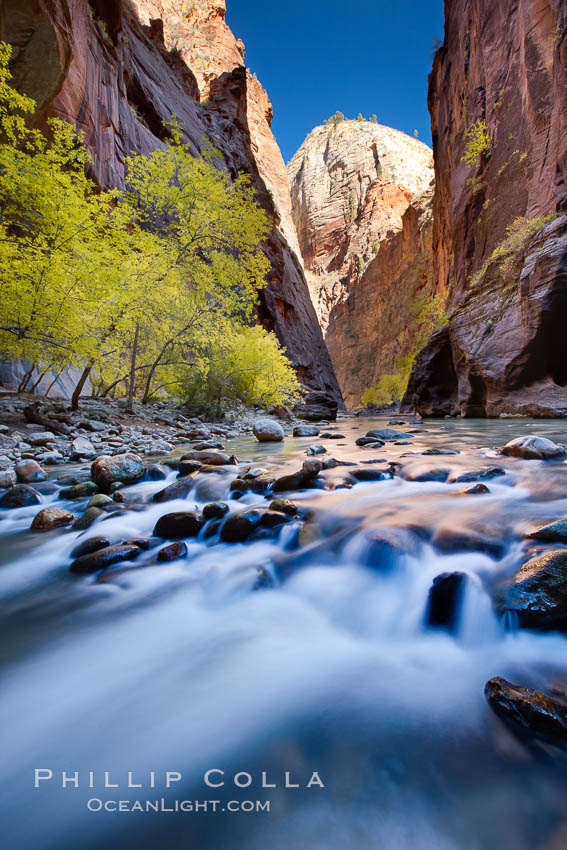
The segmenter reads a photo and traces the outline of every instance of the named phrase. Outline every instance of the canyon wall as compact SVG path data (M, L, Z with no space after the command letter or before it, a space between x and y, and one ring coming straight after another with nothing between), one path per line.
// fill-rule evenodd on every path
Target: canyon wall
M349 407L359 404L364 390L376 384L382 375L394 371L397 361L411 350L415 332L409 318L417 297L431 292L431 213L433 166L431 150L418 140L398 131L372 122L346 120L314 128L288 165L293 214L311 293L345 401Z
M563 327L567 313L567 7L564 0L445 0L445 40L435 57L428 93L434 144L436 186L433 241L435 282L438 290L449 297L450 323L432 339L417 360L403 405L427 415L496 416L504 412L539 416L567 414L567 337Z
M258 80L243 66L244 48L225 23L225 0L30 0L4 0L0 9L0 37L14 46L12 69L16 85L37 100L37 125L44 127L49 116L57 116L75 124L83 133L92 158L92 175L104 188L123 185L125 157L131 152L148 153L163 144L168 135L163 123L176 115L184 135L196 154L211 142L222 154L222 164L235 177L241 170L251 175L258 200L275 224L264 249L272 265L258 308L258 318L267 329L275 331L306 386L327 393L341 404L341 395L306 284L291 215L291 204L285 165L270 128L273 107Z

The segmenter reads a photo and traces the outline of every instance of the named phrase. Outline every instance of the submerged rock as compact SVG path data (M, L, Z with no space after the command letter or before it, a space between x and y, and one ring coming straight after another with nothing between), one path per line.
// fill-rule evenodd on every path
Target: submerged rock
M507 546L502 541L470 531L463 531L450 528L439 528L432 537L432 544L437 551L446 554L473 552L484 553L497 560L505 556Z
M74 530L84 530L88 528L98 519L104 515L104 511L102 509L95 507L89 507L82 516L75 520L73 527Z
M409 555L416 557L419 553L421 547L419 539L411 529L398 527L380 527L366 533L366 549L364 557L364 561L367 566L384 571L392 570L404 556Z
M256 419L253 425L253 433L257 440L261 442L279 442L283 440L285 435L284 431L281 425L274 420L266 418Z
M314 444L307 447L306 454L309 456L315 456L324 454L328 451L323 445L319 444Z
M566 449L546 438L535 435L528 435L523 437L519 437L506 444L502 449L502 454L525 459L546 459L553 458L565 455Z
M91 466L91 475L94 482L103 490L109 490L113 483L120 482L125 485L136 483L144 477L144 464L138 455L131 453L113 455L101 455L94 460Z
M425 456L443 456L458 455L460 451L452 450L445 450L438 448L432 447L423 451L421 454Z
M384 441L375 439L375 437L363 436L355 439L355 444L360 447L365 447L369 446L373 448L379 448L384 446Z
M273 488L274 492L283 492L295 490L308 489L316 487L316 479L322 468L321 462L316 460L306 460L303 465L302 469L296 472L277 478Z
M63 510L55 508L45 508L38 513L34 518L31 525L31 529L37 531L51 530L55 528L70 524L75 518L73 514Z
M153 531L153 535L161 538L174 540L183 538L196 537L199 533L204 524L204 520L202 516L194 512L174 512L162 516L157 522Z
M389 471L385 471L380 469L366 467L366 468L355 469L349 474L359 482L368 482L379 481L389 479L392 477Z
M490 706L514 731L522 736L535 737L549 743L563 747L567 746L567 703L547 695L541 690L515 685L500 677L495 677L487 682L484 690L485 698Z
M491 480L492 479L506 474L506 471L500 467L491 467L480 470L474 470L451 477L450 483L465 483L477 481Z
M466 574L461 572L442 573L436 577L429 592L425 618L425 623L428 627L441 628L451 633L456 633L459 622L466 583L468 578Z
M273 485L276 479L273 477L263 475L256 477L251 477L237 478L232 481L230 485L230 490L235 492L235 490L243 493L249 491L259 493L266 493Z
M564 517L554 522L540 527L525 535L528 538L549 542L563 542L567 543L567 517Z
M99 486L92 481L86 481L75 484L70 487L64 487L59 492L59 498L65 500L73 500L95 495L99 493Z
M31 487L24 484L17 484L6 491L0 498L0 508L12 509L37 505L41 503L41 496Z
M286 514L290 516L296 516L298 512L298 508L297 505L289 500L283 498L279 498L272 501L269 506L270 510Z
M482 483L478 483L459 492L469 495L475 495L489 493L490 489L486 485Z
M510 612L516 615L520 625L529 628L565 628L567 624L567 549L558 549L531 559L524 564L516 574L502 582L496 589L494 595L496 609L502 614Z
M70 571L74 573L85 574L93 573L122 561L135 559L140 555L142 550L138 546L130 545L117 545L98 550L90 554L82 555L72 562L70 566Z
M183 499L193 487L195 484L195 471L177 480L154 494L153 499L154 502L162 502L175 499Z

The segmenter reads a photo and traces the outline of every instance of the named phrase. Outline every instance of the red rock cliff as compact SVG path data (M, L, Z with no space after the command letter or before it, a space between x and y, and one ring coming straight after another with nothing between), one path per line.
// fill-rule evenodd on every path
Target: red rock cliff
M563 328L567 312L567 6L563 0L446 0L445 42L435 56L428 97L433 131L436 183L433 244L436 286L448 294L452 315L449 325L432 339L417 362L404 403L427 415L454 414L490 417L505 412L544 415L567 413L567 336Z
M347 120L340 123L314 128L288 165L294 219L313 301L317 310L345 401L349 407L359 404L364 391L377 383L382 375L394 371L396 362L411 350L414 335L409 319L416 296L431 291L431 248L432 152L426 145L396 130L372 122Z
M244 49L224 22L225 0L57 0L4 0L0 12L0 37L14 45L14 82L37 100L39 123L54 114L81 127L93 159L93 175L102 186L120 186L124 177L124 159L130 151L149 153L164 140L163 122L175 114L196 153L209 140L221 151L230 174L246 171L252 176L259 201L274 220L274 228L265 248L272 265L259 308L259 317L266 328L275 330L305 383L340 400L340 393L333 369L309 295L296 243L285 164L270 129L272 107L258 80L242 65Z

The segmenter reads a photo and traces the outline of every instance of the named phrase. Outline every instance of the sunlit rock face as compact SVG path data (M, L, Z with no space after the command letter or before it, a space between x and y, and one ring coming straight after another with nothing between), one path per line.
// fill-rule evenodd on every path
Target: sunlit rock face
M347 407L358 404L365 389L377 383L382 374L394 371L397 360L408 353L414 340L409 318L416 295L431 292L431 208L433 171L432 152L424 143L393 129L369 121L346 121L314 128L288 165L293 215L313 302L317 310Z
M257 312L265 328L275 331L297 369L300 379L313 389L328 392L339 402L340 392L306 284L291 216L291 205L285 165L270 128L273 107L258 80L243 66L244 48L224 22L224 0L85 0L4 0L0 14L0 37L14 45L13 73L16 84L37 99L40 126L53 114L76 124L83 131L92 159L92 174L105 187L120 186L124 179L124 158L131 152L149 153L162 145L166 135L163 123L175 115L195 153L211 142L222 154L222 163L234 177L240 170L250 174L259 200L275 225L265 247L272 266Z
M436 336L418 360L406 396L406 407L428 415L496 416L504 412L544 416L567 412L567 336L564 329L567 301L567 7L560 1L523 0L518 3L452 0L446 3L445 41L435 56L429 91L435 157L436 191L434 206L434 275L440 291L448 293L452 316L449 326ZM515 232L507 243L507 227ZM471 158L476 144L480 155Z

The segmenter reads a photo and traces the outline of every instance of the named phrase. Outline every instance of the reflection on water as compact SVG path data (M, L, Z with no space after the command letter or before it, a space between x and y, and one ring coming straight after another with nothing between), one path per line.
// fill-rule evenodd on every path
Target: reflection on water
M325 472L326 489L293 494L294 499L313 510L317 534L304 551L294 545L298 524L287 526L279 539L230 546L191 540L188 560L142 568L146 553L129 569L121 566L99 576L71 577L67 567L79 533L66 531L41 536L25 533L37 508L5 512L0 522L3 543L0 580L5 626L1 650L5 667L2 710L5 826L9 847L36 850L78 848L266 848L374 848L396 850L550 850L567 813L565 764L533 759L497 722L484 703L483 686L494 674L535 686L567 676L566 638L508 630L494 615L487 590L498 577L514 570L527 554L521 534L534 525L567 514L566 463L504 460L495 449L516 436L535 432L567 444L567 429L561 422L477 421L425 423L408 445L359 450L353 440L383 421L347 419L337 423L345 440L325 441L329 453L338 459L395 461L402 465L394 479L346 487L347 466ZM185 499L130 511L99 523L87 534L103 533L113 542L148 534L163 513L199 506L227 492L230 477L215 474ZM271 813L92 813L85 802L94 796L103 799L221 800L271 800ZM424 609L433 578L454 569L470 575L456 636L423 628ZM276 448L244 439L230 443L231 453L267 467L296 469L310 440L289 440ZM477 553L440 555L430 544L431 534L442 528L466 530L504 542L503 558ZM505 474L488 481L489 495L463 495L464 484L408 481L423 470L448 469L449 478L490 466L503 466ZM202 776L210 768L253 774L250 788L206 788ZM145 482L126 491L131 505L147 501L164 482ZM268 590L253 592L258 566L285 580ZM386 529L400 543L386 564L375 547ZM316 769L326 788L283 789L285 771L302 787ZM33 768L52 768L55 780L33 789ZM80 787L61 789L61 771L80 771ZM182 772L183 780L167 792L161 781L166 770ZM421 449L432 446L461 454L422 456ZM104 790L99 786L105 770L121 788ZM230 509L264 502L261 496L247 495ZM261 790L262 770L278 788ZM128 770L143 789L126 788ZM95 790L88 789L88 770L95 773ZM148 787L150 770L158 777L156 789Z

